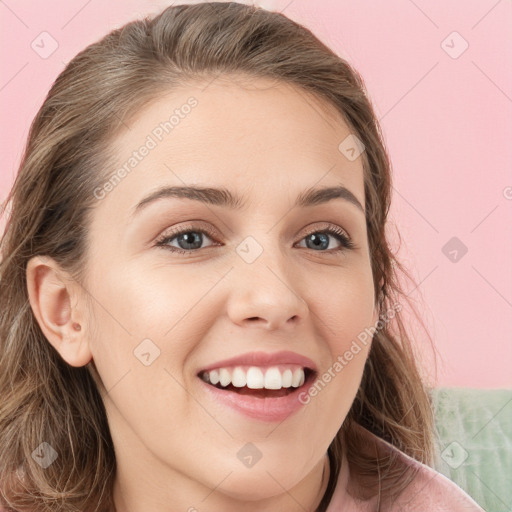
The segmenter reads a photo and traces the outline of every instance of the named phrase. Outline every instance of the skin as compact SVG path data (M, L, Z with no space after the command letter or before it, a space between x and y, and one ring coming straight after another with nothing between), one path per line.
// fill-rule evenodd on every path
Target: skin
M190 85L157 98L134 118L113 144L120 167L156 127L193 95L199 103L93 210L86 282L83 287L71 279L51 258L34 257L26 268L30 302L38 322L50 343L71 366L83 366L94 360L106 390L104 399L118 464L114 493L117 512L174 511L224 512L315 511L324 493L328 477L326 450L345 419L357 391L370 345L365 346L307 405L281 423L258 421L244 416L208 398L197 371L218 360L256 350L271 352L290 349L313 359L322 374L349 349L358 334L378 321L364 213L347 201L337 199L321 205L293 209L296 196L311 187L345 185L365 207L362 158L349 161L337 148L351 132L342 118L314 98L287 85L261 80L242 81L224 77L208 85ZM185 184L227 188L247 199L247 205L241 212L182 198L161 199L130 218L134 205L159 186ZM210 226L216 237L205 236L191 257L154 245L172 227L196 229ZM344 229L357 248L333 253L342 244L331 234L323 247L307 246L309 227L321 233L330 225ZM262 249L260 257L248 264L235 250L246 237L253 237ZM151 339L161 354L147 367L133 353L144 339ZM263 456L253 467L246 468L236 454L248 442L255 444ZM179 248L188 247L176 238L169 245Z

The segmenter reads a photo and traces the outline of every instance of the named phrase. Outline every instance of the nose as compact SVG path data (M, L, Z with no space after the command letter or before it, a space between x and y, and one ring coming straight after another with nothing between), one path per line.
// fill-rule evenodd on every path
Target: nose
M235 324L245 327L252 325L269 330L292 327L305 319L309 310L308 305L301 295L300 275L296 275L286 260L286 256L278 249L272 250L265 249L257 259L250 263L242 257L235 263L235 267L229 274L229 295L227 310L228 315Z

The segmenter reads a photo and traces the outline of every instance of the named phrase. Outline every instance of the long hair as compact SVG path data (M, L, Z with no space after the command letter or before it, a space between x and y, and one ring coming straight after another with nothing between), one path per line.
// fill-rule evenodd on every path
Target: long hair
M308 29L279 13L232 2L170 6L155 17L130 22L82 50L58 76L33 121L19 169L6 203L7 223L0 247L0 498L8 510L83 511L110 511L116 462L106 414L98 385L101 380L93 362L79 369L66 364L44 336L28 302L26 270L29 259L40 254L54 259L80 284L87 264L88 230L96 201L93 191L104 183L113 158L110 144L120 128L152 100L190 81L207 80L229 74L266 78L293 85L319 98L331 111L339 113L364 145L363 160L367 230L375 292L381 313L408 301L398 278L413 280L391 250L386 231L391 191L391 167L379 124L359 73L315 37ZM399 310L375 331L359 389L349 413L328 449L331 470L327 489L319 509L323 512L330 501L340 469L342 450L346 450L351 472L365 482L364 491L353 490L363 500L379 494L380 504L397 496L415 475L403 473L393 456L385 457L364 445L357 426L362 426L423 463L432 465L435 448L433 412L429 391L417 364L411 337L407 333ZM32 455L42 442L58 448L59 458L44 470Z

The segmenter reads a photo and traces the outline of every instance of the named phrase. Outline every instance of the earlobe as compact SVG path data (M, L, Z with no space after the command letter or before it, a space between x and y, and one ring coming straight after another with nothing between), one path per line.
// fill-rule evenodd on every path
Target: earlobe
M77 300L77 286L72 279L66 278L67 274L61 270L55 261L46 257L36 256L29 261L26 272L29 301L35 317L45 337L69 365L79 367L86 365L93 357L83 328L82 313L78 308L72 306Z

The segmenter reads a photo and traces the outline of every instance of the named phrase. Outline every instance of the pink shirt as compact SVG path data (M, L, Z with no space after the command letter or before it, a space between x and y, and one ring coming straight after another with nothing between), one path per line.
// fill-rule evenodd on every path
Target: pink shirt
M486 512L474 500L459 487L445 476L428 466L417 461L366 429L359 425L362 433L370 442L375 441L384 447L398 454L405 465L418 467L419 471L414 479L406 488L390 508L384 507L386 512ZM355 501L345 490L351 478L347 460L343 453L342 465L335 490L326 512L376 512L377 508L377 498L365 502Z

